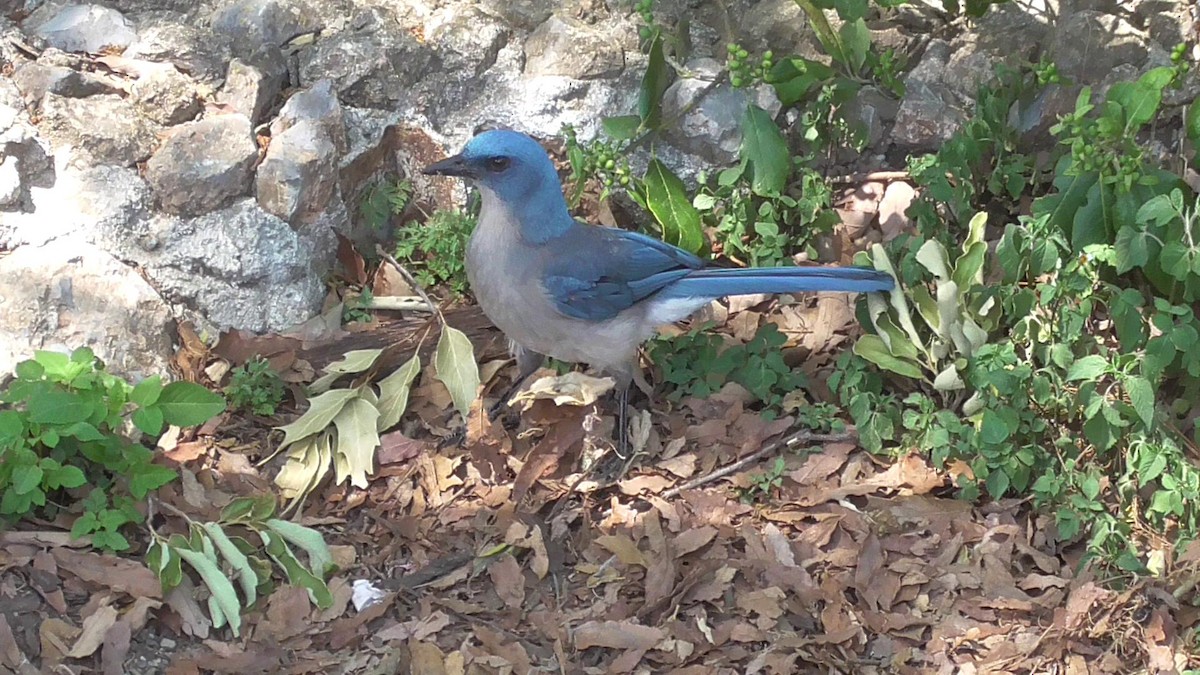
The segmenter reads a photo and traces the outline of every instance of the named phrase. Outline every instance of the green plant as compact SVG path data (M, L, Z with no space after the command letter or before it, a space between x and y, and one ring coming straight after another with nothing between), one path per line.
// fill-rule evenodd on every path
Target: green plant
M72 528L73 537L91 535L93 547L122 551L130 545L120 530L128 523L140 524L144 518L136 507L149 493L177 477L172 469L153 463L154 451L126 436L126 421L148 436L157 438L166 424L194 427L226 409L224 399L194 383L176 382L164 385L158 376L149 377L135 386L109 373L89 348L79 348L69 355L42 350L16 367L16 378L0 394L0 402L8 407L0 412L0 519L11 521L29 516L51 519L78 504L83 512Z
M374 297L371 289L367 287L363 287L357 294L350 297L343 307L342 317L344 322L349 323L370 323L373 319L372 309Z
M323 367L323 374L310 385L309 407L298 419L280 427L285 436L273 455L285 450L287 461L275 479L283 497L291 502L289 508L299 505L334 469L336 483L348 481L355 487L368 487L367 476L373 472L375 451L380 444L380 434L396 425L406 411L412 384L422 369L418 352L389 375L378 379L377 361L383 353L382 349L348 351L341 359ZM447 325L439 313L441 332L434 358L435 376L447 387L456 410L466 419L479 387L479 370L475 360L473 345L463 332ZM349 386L338 388L332 386L347 377L352 378Z
M1020 131L1011 121L1015 117L1019 120L1029 110L1036 111L1037 97L1043 85L1042 79L1051 77L1052 64L1044 64L1034 69L1016 69L998 64L993 79L980 85L975 98L975 110L962 127L933 154L908 158L908 169L920 190L920 196L908 210L908 215L914 219L923 238L938 238L948 245L969 218L980 210L1017 216L1020 200L1034 186L1034 160L1020 150ZM956 227L947 228L947 222Z
M411 202L413 187L410 181L397 179L393 176L387 176L371 185L364 192L359 207L359 213L363 223L372 229L382 229L393 215L400 215Z
M735 382L746 388L764 407L764 414L773 417L782 409L786 395L804 386L806 381L802 373L787 366L781 351L787 339L774 324L768 323L760 327L753 338L745 344L726 345L720 336L700 329L671 339L656 339L651 341L648 350L651 361L659 368L664 382L671 386L668 398L678 400L690 396L704 398L719 390L728 382Z
M462 211L454 210L438 210L431 214L425 223L412 225L396 230L395 255L397 259L408 262L417 281L426 286L445 284L453 294L460 295L467 293L468 285L464 263L466 244L476 224L475 218Z
M1101 104L1093 103L1091 87L1082 88L1073 112L1064 116L1052 131L1069 150L1056 164L1054 185L1057 190L1033 202L1033 214L1046 216L1067 235L1073 249L1078 252L1090 244L1112 244L1123 224L1133 222L1140 207L1158 195L1170 194L1175 189L1186 189L1181 179L1167 170L1146 166L1143 147L1136 135L1157 116L1164 90L1178 81L1188 67L1181 61L1173 66L1154 68L1133 82L1121 82L1111 86ZM1157 255L1156 243L1147 236L1139 244L1146 246L1149 256Z
M752 502L761 499L768 499L777 491L782 488L784 471L786 467L785 459L781 455L775 459L771 468L764 472L750 475L751 486L738 490L741 501Z
M240 634L242 609L254 606L257 600L270 594L273 587L271 561L292 585L306 589L312 604L321 609L330 608L334 599L324 579L337 568L321 534L313 529L273 517L276 505L274 496L265 495L257 498L242 497L223 507L219 521L197 522L187 518L188 526L187 536L178 533L168 535L155 532L146 556L147 566L157 574L165 591L174 588L182 582L184 562L196 572L209 591L207 602L213 627L219 629L228 623L235 637ZM304 566L294 552L295 547L305 552L308 564ZM252 545L246 535L255 535L261 543L260 547ZM261 557L264 551L271 562Z
M282 401L285 393L284 383L271 367L268 361L261 357L256 357L231 371L230 382L224 391L233 407L250 411L257 415L272 416Z

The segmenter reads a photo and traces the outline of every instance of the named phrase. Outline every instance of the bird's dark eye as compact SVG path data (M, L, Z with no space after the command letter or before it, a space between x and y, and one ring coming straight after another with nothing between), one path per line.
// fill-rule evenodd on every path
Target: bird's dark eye
M495 172L499 172L503 171L509 167L511 161L506 157L498 156L496 157L492 157L487 160L487 166L490 171Z

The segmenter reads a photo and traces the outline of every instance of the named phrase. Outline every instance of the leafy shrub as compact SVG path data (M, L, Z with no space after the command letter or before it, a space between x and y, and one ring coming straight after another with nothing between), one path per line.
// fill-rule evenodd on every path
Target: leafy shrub
M453 210L439 210L430 215L424 224L413 223L396 232L395 257L411 264L411 270L417 281L426 286L445 284L454 294L461 295L466 293L468 285L464 263L466 244L476 224L475 218L461 211Z
M768 323L760 327L753 338L745 344L726 345L720 335L699 330L667 340L661 339L652 340L648 350L652 362L660 369L663 381L672 386L667 396L674 401L687 396L706 397L717 391L729 380L742 385L764 406L765 413L772 416L782 409L785 396L806 384L803 374L790 368L784 361L782 351L786 338L774 324Z
M94 547L122 551L130 546L119 530L127 523L142 523L143 517L135 505L151 492L177 477L173 470L153 463L153 451L128 437L126 421L150 437L157 438L167 424L190 427L202 423L226 408L224 399L194 383L176 382L164 385L158 376L149 377L135 386L107 372L89 348L79 348L69 355L42 350L16 367L16 378L0 394L0 401L9 407L0 411L0 517L8 523L29 516L52 519L66 505L73 504L85 488L92 488L80 503L83 511L71 530L75 537L91 534Z
M272 416L282 401L285 393L284 383L270 366L267 360L260 357L255 358L232 370L229 385L224 389L233 407L250 411L257 415Z

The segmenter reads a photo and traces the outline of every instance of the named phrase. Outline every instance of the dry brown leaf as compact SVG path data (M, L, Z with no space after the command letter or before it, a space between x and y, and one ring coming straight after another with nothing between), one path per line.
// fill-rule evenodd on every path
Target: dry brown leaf
M532 550L533 558L529 563L531 569L539 579L544 579L548 573L550 564L549 555L543 535L542 528L537 526L529 527L519 522L514 522L509 528L505 536L506 543Z
M0 611L0 664L14 670L27 660L17 643L12 629L5 614Z
M647 611L671 596L675 588L676 570L673 552L662 530L658 512L652 509L644 515L644 526L650 555L644 582L644 600L643 611Z
M647 566L646 558L638 548L636 543L626 534L603 535L595 539L595 544L614 554L621 563L630 566L635 565L645 567Z
M557 405L588 406L594 403L614 387L615 383L611 377L594 377L578 371L572 371L563 375L542 377L536 380L526 388L516 394L511 401L514 406L521 403L528 404L538 400L551 400Z
M381 446L375 454L381 466L406 462L434 449L435 445L427 441L418 440L407 437L401 431L397 430L380 435Z
M66 657L70 649L69 643L74 642L82 630L63 620L54 617L43 620L39 626L39 636L43 666L61 663Z
M116 609L105 604L84 619L80 634L66 655L70 658L81 658L92 655L103 644L106 632L116 623L119 614Z
M666 637L665 631L660 628L642 625L632 620L622 621L591 621L578 626L573 633L573 641L576 649L582 650L594 647L605 647L619 649L647 650L652 648Z
M443 652L436 644L420 641L414 638L409 640L408 645L411 661L410 672L414 675L446 675L445 656Z
M704 525L699 527L692 528L676 536L672 543L672 551L677 558L699 550L713 541L717 533L717 529L709 525Z
M105 675L121 675L125 674L124 663L131 647L132 629L128 622L122 620L114 623L105 634L102 651L101 666Z
M697 458L695 454L691 453L687 453L663 460L657 463L658 467L671 473L680 478L686 479L695 474ZM687 441L685 439L675 439L681 441L680 446Z
M644 492L655 493L661 492L674 485L675 481L656 474L645 474L618 481L618 487L625 495L636 496Z
M161 584L155 574L143 564L133 560L87 552L74 551L66 548L56 548L51 551L59 566L87 582L123 592L135 597L162 598Z
M310 611L308 592L304 587L285 585L277 588L271 595L268 600L265 618L257 624L259 630L275 641L282 642L305 631L310 625L309 617Z
M495 591L506 605L511 608L519 608L525 600L525 579L521 567L512 555L505 553L492 562L487 568L494 585Z

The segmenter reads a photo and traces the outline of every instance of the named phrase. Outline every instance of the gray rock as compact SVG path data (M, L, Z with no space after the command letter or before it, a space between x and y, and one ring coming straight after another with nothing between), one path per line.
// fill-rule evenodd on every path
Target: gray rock
M117 95L101 95L80 99L63 97L52 93L45 96L42 103L42 116L38 127L51 141L57 155L61 150L71 154L70 164L78 165L111 164L121 166L130 166L147 158L152 152L157 142L154 125L140 115L129 101Z
M245 115L254 126L260 121L282 88L282 77L278 75L269 75L259 68L236 58L230 62L223 87L217 97L218 102L230 107L233 111Z
M80 98L103 93L112 93L112 89L102 81L92 75L81 73L68 67L34 62L25 62L16 67L12 75L13 82L21 92L24 101L28 104L40 102L47 92L66 97Z
M0 207L6 208L19 204L22 192L22 184L18 164L18 158L12 155L1 158L0 163Z
M1091 10L1085 10L1066 16L1059 21L1050 40L1050 56L1062 74L1076 83L1087 85L1102 82L1117 66L1131 66L1138 69L1145 63L1149 53L1146 36L1123 18Z
M273 136L264 159L256 173L256 193L259 204L266 211L293 224L314 221L326 207L337 184L338 151L325 128L317 120L303 120L291 126L277 136Z
M365 108L396 109L411 102L413 86L434 68L433 51L407 34L394 35L381 33L359 34L345 32L320 40L314 47L303 54L300 69L300 80L305 83L314 83L324 79L331 80L342 101L349 105Z
M161 64L137 79L132 86L131 93L136 107L143 115L160 124L167 126L173 126L194 118L200 112L201 106L194 83L171 64Z
M690 61L686 68L696 77L679 79L668 88L663 97L663 114L665 118L679 119L679 123L666 131L668 137L678 148L717 164L728 164L737 158L742 138L741 123L748 101L747 92L734 88L725 82L709 89L722 67L714 59L702 58ZM750 93L753 101L774 116L782 106L770 87L761 87Z
M201 30L187 21L184 17L152 15L139 23L139 38L122 54L127 57L174 64L180 71L204 83L218 83L225 74L229 55L228 47L212 37L211 32Z
M483 12L500 19L511 27L525 31L531 31L550 17L554 6L541 0L481 0L479 7Z
M219 328L233 327L253 331L280 330L307 319L318 311L325 294L322 277L334 255L328 230L323 235L324 239L316 239L294 229L285 222L261 210L253 199L242 199L224 208L193 219L171 218L158 227L163 244L154 258L144 265L146 273L166 296L192 309Z
M212 31L227 40L235 55L248 56L266 47L282 47L284 43L298 34L314 30L321 26L317 7L304 0L229 0L216 9L211 16Z
M883 145L885 129L895 120L899 109L900 102L874 86L864 86L847 105L844 111L845 118L861 124L867 139L867 146L877 148Z
M906 93L897 111L893 137L896 144L916 151L932 151L949 138L960 128L967 118L968 103L958 96L955 88L947 84L944 79L951 53L950 44L936 39L930 42L921 60L905 78Z
M592 79L614 77L620 74L625 64L624 51L613 36L575 19L556 16L551 16L526 39L524 47L526 56L525 71L526 75L554 75L580 79Z
M154 374L166 374L173 352L172 337L174 325L169 307L138 273L94 245L77 239L55 241L42 246L22 246L0 258L0 372L7 373L20 361L31 357L35 349L68 350L83 346L90 347L106 364L109 371L135 380Z
M342 107L330 80L324 78L307 89L293 94L282 107L277 117L271 124L270 128L273 137L279 136L288 129L304 121L314 122L323 130L339 152L345 152L347 148L347 134Z
M803 10L792 0L764 0L754 3L740 18L738 29L739 42L745 47L758 53L770 49L779 57L790 54L823 61L826 56ZM721 44L717 56L723 59L725 46Z
M99 52L107 47L126 48L137 39L137 35L124 16L114 9L94 4L66 5L51 18L34 29L34 34L44 39L51 46L65 51L80 52Z
M20 245L39 246L56 239L77 235L125 260L137 260L140 253L137 242L146 234L146 223L150 217L152 198L149 188L134 169L105 166L78 168L66 168L55 175L53 182L30 185L27 162L22 158L21 164L22 176L28 190L30 207L28 213L8 214L4 222L13 228L3 245L10 248Z
M495 64L500 50L507 42L510 31L483 13L472 11L464 11L461 7L447 6L433 15L425 24L425 42L435 48L439 57L439 71L456 74L459 82L480 77Z
M197 215L210 211L247 192L249 188L251 175L258 153L248 118L241 114L215 116L181 126L146 163L146 176L164 211L186 215Z

